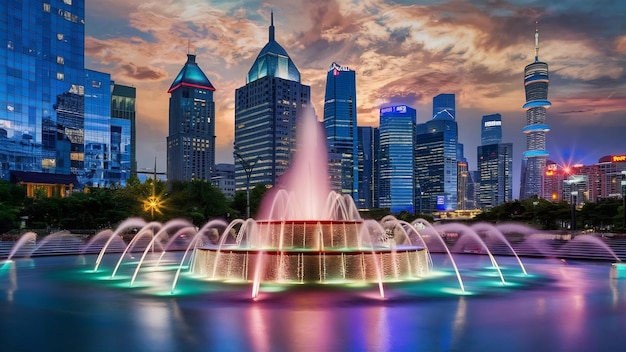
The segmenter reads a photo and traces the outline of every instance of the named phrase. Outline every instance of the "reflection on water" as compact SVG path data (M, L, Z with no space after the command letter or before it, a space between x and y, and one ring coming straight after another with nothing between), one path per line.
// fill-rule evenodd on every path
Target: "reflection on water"
M76 278L78 272L75 261L65 258L36 258L36 265L3 265L0 271L0 290L4 293L0 302L0 340L4 350L42 350L51 351L74 350L104 351L113 350L154 351L410 351L418 350L455 351L547 350L620 350L626 342L626 336L616 331L623 327L626 314L626 280L610 278L610 263L552 262L534 259L524 260L532 273L542 273L547 279L519 290L499 291L476 296L432 295L411 295L408 287L388 287L389 292L402 289L408 292L387 300L369 299L376 288L353 290L295 288L289 291L265 292L259 301L249 300L250 285L242 285L229 291L206 290L187 295L154 296L137 287L107 285L108 281L87 282ZM141 275L142 287L152 275L167 277L167 273L147 273ZM216 285L197 281L195 285Z

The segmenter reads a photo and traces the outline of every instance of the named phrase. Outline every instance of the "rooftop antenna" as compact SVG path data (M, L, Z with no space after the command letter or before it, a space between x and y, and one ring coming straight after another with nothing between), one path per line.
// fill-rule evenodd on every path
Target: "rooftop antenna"
M271 23L269 29L269 40L270 42L275 40L274 30L273 15L273 9L271 12Z
M538 62L539 44L539 40L538 25L538 21L536 21L536 25L534 37L535 39L535 62Z

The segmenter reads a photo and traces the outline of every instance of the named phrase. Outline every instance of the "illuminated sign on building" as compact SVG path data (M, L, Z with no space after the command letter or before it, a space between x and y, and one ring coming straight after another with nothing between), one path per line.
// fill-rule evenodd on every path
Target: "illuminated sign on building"
M407 111L407 106L405 105L402 105L398 106L394 106L382 108L380 110L380 114L390 113L394 112L401 113L406 113Z
M626 160L626 155L614 155L612 156L611 157L611 161L614 162L625 162Z
M502 122L497 120L493 120L495 121L487 121L484 123L484 127L488 127L501 126Z
M439 211L444 211L446 210L446 206L445 195L437 195L436 198L436 209Z
M334 62L333 62L330 67L329 71L335 71L335 75L337 75L337 71L350 71L349 67L347 66L341 66Z

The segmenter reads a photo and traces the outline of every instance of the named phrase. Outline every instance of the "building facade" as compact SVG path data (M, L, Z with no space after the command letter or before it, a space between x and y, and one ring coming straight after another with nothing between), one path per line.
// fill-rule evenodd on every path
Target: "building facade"
M379 168L379 182L378 197L379 207L389 209L393 213L405 211L411 213L415 212L414 204L415 196L414 158L413 153L417 115L416 110L405 105L381 107L379 130L380 135Z
M248 73L245 86L238 88L235 93L235 118L234 149L236 190L245 190L249 179L250 186L261 184L268 186L276 186L280 177L288 168L293 154L296 149L296 128L299 115L304 114L310 102L310 87L300 83L300 73L288 54L275 39L273 15L269 29L269 41L261 50Z
M432 112L433 119L451 119L455 120L456 116L455 98L455 94L447 93L443 93L438 95L433 98L433 114Z
M483 116L481 120L481 145L497 144L502 141L502 121L501 114L495 113L497 114L492 114Z
M526 150L523 154L521 173L520 199L526 199L534 196L545 197L542 193L543 177L545 170L548 153L546 149L546 134L550 129L546 122L546 110L552 105L548 99L548 89L549 79L548 64L544 62L539 61L538 53L539 51L538 32L536 29L535 34L535 61L524 68L524 81L526 101L522 108L526 110L526 125L523 129L523 132L526 136Z
M359 186L358 171L357 128L356 83L356 76L355 71L346 66L342 66L333 61L327 73L324 103L324 126L326 133L326 143L328 152L340 155L341 160L339 173L341 177L338 185L331 184L332 190L342 194L350 195L355 200L359 199L358 190Z
M507 202L512 201L512 190L513 150L512 143L498 143L479 146L477 160L479 179L478 202L480 208L491 208Z
M129 155L124 154L120 154L119 161L123 166L130 168L130 174L136 177L137 173L136 148L136 88L130 86L118 84L114 84L111 95L111 113L112 125L119 126L120 132L120 151L123 147L124 153L129 152ZM129 138L125 135L129 132L124 133L124 126L130 129Z
M379 151L378 147L380 143L379 129L368 126L360 126L357 128L358 142L357 151L358 158L357 162L358 168L358 173L357 177L358 183L358 197L354 199L358 208L366 209L371 208L378 208L378 188L377 183L379 170L378 155Z
M109 74L84 68L84 23L85 5L84 0L33 0L8 3L0 18L0 42L7 43L0 46L0 135L0 178L9 179L10 173L19 171L44 174L38 178L45 180L47 174L52 180L54 175L71 175L75 179L74 190L86 187L124 186L135 158L131 153L133 125L113 118L112 91L116 87Z
M421 199L422 209L425 212L456 210L458 189L458 170L457 155L458 131L457 122L453 119L455 115L451 109L454 105L450 100L453 94L438 95L438 100L446 103L437 102L433 98L433 112L434 118L424 123L417 125L415 144L416 181ZM445 105L448 109L440 109ZM440 107L435 109L435 105Z
M187 61L173 82L168 91L170 95L169 106L169 132L167 138L167 181L182 181L201 180L210 181L215 164L215 105L213 98L214 87L196 62L196 55L187 54Z

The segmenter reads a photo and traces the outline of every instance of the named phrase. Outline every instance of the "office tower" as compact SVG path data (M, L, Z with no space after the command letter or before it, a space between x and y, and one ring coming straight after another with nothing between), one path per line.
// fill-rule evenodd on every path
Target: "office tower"
M494 144L500 143L502 139L502 125L501 114L497 114L486 115L482 117L481 124L481 145L485 145Z
M326 133L326 141L328 153L337 153L340 157L340 182L338 188L331 183L332 189L338 193L351 195L355 201L358 197L358 187L357 132L356 82L355 72L348 67L339 65L333 61L327 73L324 104L324 125Z
M84 139L80 141L74 137L69 139L73 153L84 146L83 157L79 158L76 154L72 154L72 162L79 169L83 169L83 172L71 172L77 173L80 183L90 187L125 186L131 172L131 157L132 131L131 120L113 116L113 109L114 101L119 101L119 97L114 98L115 84L108 73L89 70L85 70L85 81L84 85L85 95L85 113L82 125ZM130 95L134 95L134 88L128 87ZM134 116L134 102L131 108ZM121 113L118 108L116 114ZM84 166L79 166L80 162Z
M438 95L433 98L433 119L450 119L450 118L454 120L456 116L455 111L455 94L443 93Z
M542 179L546 164L546 159L548 155L546 148L546 134L550 129L546 122L546 110L552 105L548 99L548 85L549 81L548 64L540 61L538 55L539 50L538 31L536 28L535 35L535 61L524 68L524 84L525 88L526 102L523 107L526 111L526 117L527 123L522 132L526 135L526 150L523 154L520 194L520 199L526 199L535 195L541 197L545 197L542 193Z
M201 180L210 181L215 162L215 105L213 98L214 87L196 62L196 55L187 54L187 61L169 88L170 97L169 104L169 133L167 139L167 179L179 181Z
M11 171L39 172L65 174L82 172L85 104L84 81L84 1L52 1L32 0L5 2L0 21L0 87L0 177L8 181Z
M0 178L9 179L10 173L18 171L40 174L41 183L53 180L60 174L72 176L76 181L72 188L81 190L83 186L104 187L125 185L134 157L127 148L135 127L113 117L113 100L111 91L115 86L108 73L84 69L84 0L56 0L50 1L34 0L27 1L11 2L0 17L0 42L7 44L0 46L0 69L7 74L0 74L0 158Z
M279 178L287 169L296 147L296 127L299 116L304 114L310 100L310 87L300 83L300 73L288 54L276 40L272 15L271 23L269 27L269 41L261 50L247 75L246 85L237 89L235 95L235 127L234 146L236 190L246 190L249 174L249 185L263 184L269 186L276 186Z
M124 169L130 169L130 175L137 176L136 146L136 88L134 87L118 84L114 84L111 96L111 120L113 125L118 126L121 134L120 137L125 138L120 140L120 162ZM130 137L126 141L124 127L130 128ZM128 153L128 162L127 159L126 153Z
M357 178L358 182L358 196L355 202L358 208L378 208L378 187L376 186L378 177L378 161L379 129L367 126L358 126L358 139L357 153L358 157L358 174Z
M435 117L427 122L417 125L417 131L415 147L416 180L422 200L423 212L444 211L456 210L457 204L458 171L457 158L458 127L454 119L454 94L441 94L433 99L433 106L439 108L433 110Z
M416 110L405 105L385 107L380 109L380 123L379 128L380 138L379 165L380 169L379 180L379 208L389 208L392 213L397 213L403 211L414 213L415 187L414 168L413 145L415 138Z
M512 160L513 152L511 143L499 143L493 144L478 146L478 157L477 159L479 178L478 203L481 208L490 208L512 200Z

